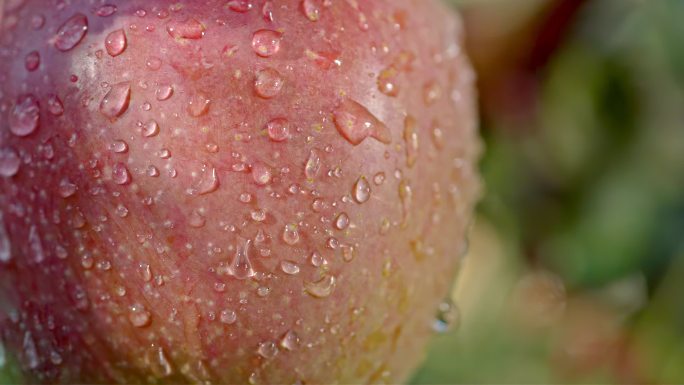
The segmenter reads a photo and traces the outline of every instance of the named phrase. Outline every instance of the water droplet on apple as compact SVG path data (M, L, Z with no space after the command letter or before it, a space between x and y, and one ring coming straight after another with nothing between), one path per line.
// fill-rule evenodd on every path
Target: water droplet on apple
M6 147L4 148L0 148L0 177L4 177L7 178L12 177L18 173L21 165L21 160L17 152L14 148L10 147Z
M407 167L412 168L415 164L417 160L419 147L418 134L416 128L417 123L414 117L408 115L405 120L405 124L403 136L406 144L406 161Z
M320 170L321 166L321 159L316 150L311 150L308 158L305 165L305 175L307 179L312 180L317 176Z
M255 163L252 167L252 176L255 183L261 186L268 185L271 181L272 175L269 167L262 163Z
M63 52L69 51L78 45L84 37L88 30L88 21L86 16L80 13L77 13L70 18L63 24L59 27L54 39L54 44L57 49Z
M241 280L251 277L257 274L252 267L249 256L249 251L251 247L252 241L250 240L239 239L235 254L233 260L228 268L228 273L236 278Z
M169 35L177 40L187 39L194 40L200 39L204 36L205 32L205 26L200 22L193 18L183 21L172 21L168 23L166 28Z
M371 137L383 143L387 144L391 143L391 135L389 129L376 117L367 109L357 102L350 99L345 99L333 112L335 124L339 132L347 141L353 145L360 145L366 138Z
M128 145L125 141L121 140L115 140L109 147L112 152L117 153L126 153L128 150Z
M173 94L174 90L172 86L170 85L160 85L158 89L156 91L156 96L157 100L162 101L168 100Z
M457 327L460 321L460 313L457 306L450 297L439 304L436 316L432 326L434 331L438 333L445 333L450 331Z
M38 102L33 95L23 95L18 98L16 105L11 110L9 118L9 127L11 132L15 135L20 137L24 137L29 135L36 131L40 122L40 111Z
M58 96L53 94L48 97L47 102L47 108L49 113L55 116L61 116L64 112L64 108L63 104L61 100Z
M281 91L284 85L284 80L279 72L272 68L267 68L257 72L255 78L254 85L256 94L262 98L266 99L270 99L278 95Z
M77 186L67 178L65 178L60 181L58 189L58 194L63 198L68 198L74 195L77 191Z
M310 295L317 298L325 298L331 295L334 289L336 282L336 280L334 276L327 274L325 274L318 280L314 282L306 282L304 285L305 291Z
M151 314L147 311L143 305L137 304L130 307L129 311L128 318L131 324L135 327L141 328L150 325L151 321Z
M249 11L253 8L253 5L250 0L230 0L227 4L228 8L233 11L241 13L245 13Z
M369 183L365 176L361 176L354 185L352 193L353 196L356 201L361 204L366 202L370 199L371 195L371 188Z
M349 226L350 220L347 214L343 212L343 213L339 214L335 221L335 227L339 230L344 230Z
M189 195L202 195L211 193L217 190L220 184L217 171L212 165L208 164L204 164L201 168L199 174L196 178L195 182L187 191Z
M300 239L300 235L298 231L298 226L295 224L287 224L283 231L282 238L285 243L292 246L298 243Z
M188 103L188 113L193 117L199 117L204 115L208 113L211 104L211 100L207 98L204 94L195 94Z
M271 140L275 142L281 142L285 141L289 138L290 134L289 121L284 118L277 118L270 121L267 125L267 129L268 135Z
M252 39L252 48L256 54L262 57L269 57L275 55L280 49L280 45L282 37L282 33L272 30L262 29L255 32Z
M283 260L280 264L281 270L286 274L291 275L295 275L299 273L300 271L300 267L295 263L291 261Z
M41 57L40 59L40 55L37 51L33 51L29 53L28 53L25 58L25 67L27 71L32 72L36 70L40 65Z
M110 56L115 57L123 53L127 46L127 40L126 35L123 29L119 29L108 34L105 40L105 46L106 50Z
M270 359L276 356L278 352L278 348L275 343L271 341L266 341L268 342L263 342L259 344L257 351L260 356L267 359Z
M113 85L102 100L100 104L100 112L111 120L114 120L124 114L128 108L130 100L131 88L129 83L125 82Z
M145 137L152 137L158 135L160 129L158 124L155 120L151 120L143 126L142 131L142 135Z
M96 15L102 17L107 17L112 15L117 11L117 7L114 5L108 4L107 4L100 6L96 11Z
M299 344L300 339L296 332L292 331L293 330L288 330L282 337L280 340L280 345L284 350L292 351L296 349Z
M302 0L302 8L306 17L313 22L319 21L320 17L321 10L317 0Z
M196 228L200 228L205 226L206 220L202 214L198 211L197 210L193 210L190 215L188 222L191 227Z
M121 185L125 185L131 183L131 176L125 164L120 162L118 162L113 165L112 170L112 179L114 183Z

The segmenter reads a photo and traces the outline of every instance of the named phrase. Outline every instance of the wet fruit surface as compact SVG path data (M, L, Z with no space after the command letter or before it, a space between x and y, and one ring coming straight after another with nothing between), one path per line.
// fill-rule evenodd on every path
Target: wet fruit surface
M443 300L465 249L465 236L478 186L474 163L478 156L472 70L461 48L459 21L436 1L373 1L260 0L191 2L113 1L96 5L89 1L52 2L12 0L0 16L0 348L18 361L29 380L39 382L79 382L354 383L402 381L420 361L423 347L437 319L446 319Z

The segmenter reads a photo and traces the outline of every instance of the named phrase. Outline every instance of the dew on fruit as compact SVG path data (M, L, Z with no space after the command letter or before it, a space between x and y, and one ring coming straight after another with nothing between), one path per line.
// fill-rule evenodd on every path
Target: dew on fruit
M128 216L129 214L129 209L125 206L123 204L119 204L115 209L115 214L119 217L124 218Z
M37 99L32 95L23 95L18 98L16 105L12 109L8 121L10 130L15 136L24 137L29 135L36 131L40 122L40 109Z
M118 29L108 34L105 40L105 47L107 52L110 56L115 57L123 53L127 46L127 40L126 35L123 29Z
M78 45L82 41L88 30L88 20L86 16L80 13L77 13L70 18L63 24L59 28L54 38L54 44L57 49L63 52L69 51Z
M300 267L295 263L291 261L286 260L282 260L284 261L281 261L280 266L281 270L286 274L291 275L295 275L299 273L300 271Z
M262 98L267 99L273 98L280 93L284 85L284 80L279 72L272 68L266 68L257 72L254 81L254 88L257 95Z
M300 239L300 235L298 230L298 226L295 224L287 224L284 228L282 235L282 238L285 243L292 246L298 243Z
M166 29L169 35L180 42L184 39L195 40L200 39L204 36L206 28L203 24L194 18L183 21L172 21L167 24Z
M251 0L230 0L227 4L228 8L233 11L240 13L245 13L251 10L253 7Z
M21 164L21 160L17 152L14 148L10 147L6 147L4 148L0 148L0 177L4 177L7 178L15 176L19 171Z
M268 295L271 291L271 290L269 287L261 286L257 288L257 295L260 297L264 297Z
M152 137L158 135L158 134L160 130L159 125L155 120L151 120L145 124L144 125L142 129L142 135L145 137Z
M237 321L237 315L234 310L227 309L223 309L220 313L219 318L220 322L227 325L231 325Z
M339 230L345 230L349 226L350 222L349 216L345 213L344 212L340 214L336 217L335 223L335 227Z
M34 338L30 331L26 331L23 338L22 348L26 364L29 369L35 369L39 367L40 363L40 359Z
M42 263L45 259L45 253L43 245L38 229L35 225L30 225L28 240L30 251L36 263Z
M371 187L368 181L365 176L361 176L356 182L353 187L352 191L352 195L356 202L360 204L367 202L371 196Z
M40 55L37 51L33 51L29 53L28 53L25 58L25 67L27 71L32 72L36 70L40 65L40 59L41 61Z
M271 171L269 167L262 163L255 163L252 167L252 175L253 179L257 185L263 186L269 184L271 181L272 175Z
M60 181L58 188L58 192L59 196L66 199L72 196L76 193L77 189L77 186L67 178L65 178Z
M200 228L205 226L206 220L202 214L198 211L197 210L193 210L190 215L188 221L188 223L191 227L196 228Z
M131 324L135 327L142 328L150 325L151 321L151 314L143 305L139 304L135 304L129 308L128 319Z
M346 262L350 262L356 257L357 253L357 248L354 246L350 246L344 245L346 246L342 246L342 256L344 261Z
M373 181L376 186L380 186L385 182L386 178L386 176L384 172L379 172L375 174L373 178Z
M5 263L9 262L12 258L11 241L9 235L2 213L0 213L0 262Z
M262 357L266 359L270 359L276 356L278 352L278 348L276 344L272 341L268 341L266 342L259 343L258 350L257 348L257 353Z
M31 19L31 28L35 30L39 30L42 29L45 24L46 18L45 20L45 16L38 14L39 15L34 15Z
M315 250L310 256L310 260L311 264L315 267L320 267L328 264L328 262L324 256Z
M130 83L125 82L113 85L101 101L100 106L100 112L111 120L115 120L116 119L125 113L129 106L131 91Z
M250 217L256 222L263 222L266 218L266 213L265 211L261 209L256 209L258 210L252 210L250 214Z
M311 181L317 176L321 168L321 160L319 155L316 150L311 150L309 156L306 161L304 170L306 178Z
M406 159L407 167L412 168L415 164L417 160L419 147L418 134L416 128L417 123L414 117L410 116L406 116L404 131L403 135L406 146Z
M268 122L266 128L270 139L275 142L281 142L285 141L289 138L290 134L289 121L284 118L277 118Z
M47 102L47 109L49 113L55 116L61 116L64 112L64 108L63 104L61 100L58 96L53 94L48 97Z
M173 94L174 91L173 86L165 84L164 85L160 85L155 92L156 98L159 101L165 101L169 99Z
M329 297L332 293L336 284L336 280L334 276L328 274L324 274L319 280L312 282L306 282L304 285L305 292L316 298L324 298Z
M438 123L434 121L432 131L432 140L434 145L437 150L439 150L443 149L444 145L444 134L442 129Z
M318 4L318 0L302 0L302 9L305 15L310 21L315 22L319 20L321 12L320 5Z
M116 140L110 144L110 150L115 153L126 153L128 150L128 145L125 141L121 140Z
M423 88L423 100L426 106L430 106L439 100L442 96L442 88L438 83L434 81L429 81Z
M297 347L299 345L300 339L296 332L292 331L293 330L288 330L281 338L279 343L280 347L286 350L290 351L294 351Z
M396 82L396 78L398 74L397 70L394 66L390 66L380 72L377 78L377 84L379 91L388 96L392 97L396 97L399 93L399 88Z
M119 185L125 185L131 183L131 177L130 173L125 164L121 162L116 162L112 167L112 181Z
M195 117L199 117L204 115L208 113L211 104L211 100L207 98L204 94L198 93L200 94L196 94L189 100L187 109L190 116Z
M350 143L355 146L361 144L366 138L371 137L383 143L387 144L391 143L391 135L389 130L384 123L383 123L367 109L356 101L349 99L345 99L333 112L335 124L339 133Z
M190 195L203 195L211 193L217 190L220 184L217 171L212 165L208 164L203 164L198 174L195 179L195 181L192 185L186 192Z
M272 22L275 20L273 12L273 4L271 0L267 0L264 4L262 8L262 16L264 20L268 22Z
M107 17L112 15L117 11L117 7L114 5L108 4L107 4L100 6L95 12L97 16L103 17Z
M150 177L158 177L160 174L159 169L156 167L152 165L151 165L147 167L146 171L146 175Z
M239 239L238 242L233 260L228 268L228 273L238 279L242 280L253 276L257 274L252 267L249 256L252 240Z
M262 29L254 32L252 39L252 48L257 55L263 57L269 57L274 55L279 52L282 37L282 33L272 30Z
M413 196L413 191L412 187L409 182L405 180L401 180L399 184L398 191L399 197L402 204L403 218L402 225L405 225L408 218L410 212L410 208L412 204Z
M146 60L146 67L151 71L156 71L160 69L163 63L162 59L153 55Z
M167 377L173 374L173 368L163 348L161 347L153 347L148 351L146 359L148 365L152 372L156 377L161 378Z
M460 322L460 313L457 306L449 296L439 304L436 316L432 326L433 330L438 333L445 333L457 328Z

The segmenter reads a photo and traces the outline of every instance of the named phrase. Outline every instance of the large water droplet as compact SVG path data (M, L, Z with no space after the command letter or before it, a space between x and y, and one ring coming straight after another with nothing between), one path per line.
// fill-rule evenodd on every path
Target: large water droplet
M16 104L10 112L9 121L9 127L11 132L15 135L21 137L27 136L35 132L39 125L40 121L40 110L38 102L33 95L21 95L18 99Z
M271 171L269 167L262 163L255 163L252 167L252 177L256 184L263 186L269 184L271 181L272 175Z
M339 214L335 221L335 227L339 230L344 230L349 226L350 222L350 220L347 214L343 212L343 213Z
M289 138L290 134L289 121L284 118L277 118L270 121L267 125L267 129L268 135L271 140L275 142L281 142L285 141Z
M378 76L377 81L378 88L380 92L391 97L396 97L399 93L399 88L397 84L397 80L398 70L393 66L391 66L383 70L382 70Z
M235 323L237 320L237 315L234 310L229 309L225 309L221 311L219 318L220 322L221 322L228 325Z
M6 263L10 261L12 257L11 242L4 219L1 212L0 214L0 262ZM2 366L0 364L0 369Z
M160 85L158 89L156 91L156 96L157 100L162 101L168 100L173 94L174 91L173 86L169 85Z
M249 252L252 241L248 240L240 239L236 248L236 252L232 262L228 268L228 273L236 278L241 280L251 277L257 274L253 269L249 257Z
M77 186L68 179L65 178L60 181L58 189L58 194L63 198L67 198L72 196L76 193L77 189Z
M277 96L281 91L284 85L284 80L279 72L272 68L267 68L257 72L256 75L254 85L256 94L261 97L267 99Z
M37 226L31 224L29 231L28 242L31 253L36 263L42 263L45 259L45 254L44 249L40 235Z
M282 238L285 243L292 246L298 243L300 239L300 236L298 230L298 226L295 224L289 224L285 226L283 231Z
M280 46L282 35L280 32L266 29L262 29L257 31L253 34L252 47L256 54L262 57L269 57L274 55L280 50Z
M211 104L211 100L203 94L199 93L193 96L190 100L188 104L188 113L193 117L199 117L204 115L208 113Z
M18 154L14 148L10 147L0 148L0 177L4 177L8 178L13 176L17 174L20 168L21 164L21 160Z
M146 310L144 306L140 304L137 304L130 307L128 317L130 323L135 327L141 328L150 325L151 321L151 313Z
M162 347L153 347L148 351L146 359L149 366L153 374L158 378L162 378L170 376L173 372L173 368L167 357L165 352Z
M252 5L251 0L230 0L227 4L228 8L233 11L241 13L245 13L249 11L253 8L253 3Z
M129 106L131 92L131 88L128 82L114 84L102 100L100 104L100 112L111 120L114 120L124 114Z
M48 97L47 104L47 108L49 113L55 116L61 116L64 112L64 108L63 104L61 100L58 96L53 94Z
M387 144L391 143L391 133L384 123L379 120L366 108L357 102L350 99L345 99L334 111L334 116L335 124L340 134L349 142L354 145L358 145L363 142L366 138L371 137L383 143Z
M370 199L371 195L371 188L369 183L365 176L361 176L354 185L353 189L352 194L355 200L359 203L365 203Z
M315 22L319 20L321 11L320 7L319 0L302 0L302 9L305 15L310 21Z
M156 136L159 132L160 130L159 125L155 120L151 120L143 126L142 131L142 135L145 137L151 137Z
M110 144L110 150L115 153L125 153L129 150L128 145L125 141L121 140L116 140Z
M408 167L411 168L414 166L417 160L419 147L418 134L416 128L417 123L415 119L411 116L407 116L405 120L405 124L403 136L406 144L406 162Z
M268 342L264 342L260 343L257 350L258 354L264 358L268 359L272 358L276 356L278 352L278 348L276 344L275 343L271 341L266 341Z
M77 13L70 18L61 26L60 26L54 39L54 44L57 49L64 52L69 51L79 44L86 34L88 30L88 21L86 16L80 13Z
M311 150L308 158L305 165L305 175L308 180L313 180L318 174L320 170L321 166L321 159L316 150Z
M101 17L107 17L112 15L117 11L117 7L114 5L108 4L107 4L100 6L96 11L96 15L100 16Z
M25 60L25 66L26 70L31 72L37 70L40 64L40 55L37 51L33 51L26 55Z
M204 36L205 30L205 26L200 22L193 18L183 21L172 21L167 24L167 31L170 36L177 40L188 39L195 40L200 39Z
M24 358L27 366L31 369L35 369L39 367L40 363L40 359L36 345L33 337L31 331L26 331L24 335L22 346Z
M207 194L213 192L217 190L220 184L217 171L212 165L208 164L204 164L196 178L195 183L186 191L190 195L202 195Z
M299 344L300 340L296 332L289 330L282 337L280 341L281 348L291 351L295 350Z
M286 274L291 275L295 275L299 273L300 271L300 267L295 263L290 261L284 260L282 260L280 266L282 271Z
M129 184L131 181L131 176L125 164L120 162L118 162L113 165L112 170L112 179L116 184L123 185Z
M334 276L326 274L317 281L313 282L306 282L304 285L305 291L310 295L317 298L325 298L331 295L334 289L336 282L336 280Z
M439 303L437 314L433 323L433 330L438 333L445 333L457 327L460 321L460 313L457 306L450 297Z
M105 40L105 47L107 51L110 56L115 57L123 53L127 46L127 40L126 35L123 29L119 29L108 34Z

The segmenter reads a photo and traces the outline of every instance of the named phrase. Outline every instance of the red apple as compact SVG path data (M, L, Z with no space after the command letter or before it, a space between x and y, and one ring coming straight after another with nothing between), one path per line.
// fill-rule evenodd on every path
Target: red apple
M354 383L403 381L420 361L438 305L446 295L466 244L465 237L478 187L475 165L478 155L473 72L461 48L462 30L457 16L436 0L234 0L228 1L0 0L0 293L0 326L6 351L17 358L28 381L54 383L212 382L217 383Z

